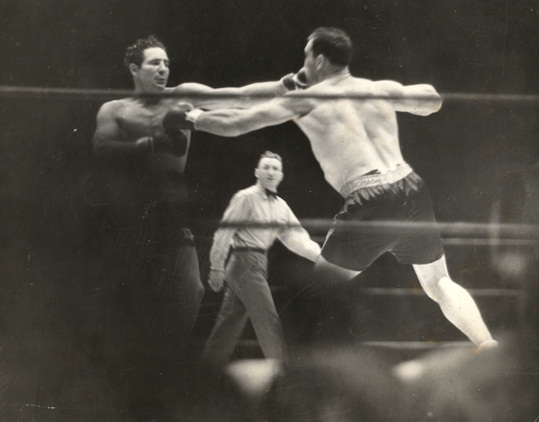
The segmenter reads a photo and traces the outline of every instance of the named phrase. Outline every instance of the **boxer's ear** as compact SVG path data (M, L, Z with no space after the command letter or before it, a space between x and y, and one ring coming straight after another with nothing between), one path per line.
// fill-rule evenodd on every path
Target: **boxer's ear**
M319 70L323 68L327 61L327 59L323 54L319 54L315 59L315 63L317 70Z
M139 65L138 67L135 63L130 63L129 66L129 70L132 75L135 76L139 69Z

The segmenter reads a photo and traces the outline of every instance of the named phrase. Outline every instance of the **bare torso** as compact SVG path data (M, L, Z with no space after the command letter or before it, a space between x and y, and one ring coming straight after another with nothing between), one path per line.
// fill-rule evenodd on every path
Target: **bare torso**
M121 133L121 140L127 142L134 142L141 137L150 136L160 136L164 134L164 129L162 125L163 119L170 106L174 99L163 99L157 102L149 102L141 99L131 98L126 98L117 101L115 114L117 123ZM178 156L166 153L158 153L150 155L150 168L155 172L168 172L183 173L186 165L190 141L190 131L183 131L187 138L187 144L184 155Z
M396 113L392 105L387 101L375 99L350 100L336 99L319 99L309 113L295 121L309 139L315 156L320 164L326 179L337 192L347 181L376 169L382 172L389 171L404 161L400 151ZM374 96L376 87L375 82L346 75L339 75L325 80L315 85L306 92L310 94L354 95L352 93L364 94L371 91Z

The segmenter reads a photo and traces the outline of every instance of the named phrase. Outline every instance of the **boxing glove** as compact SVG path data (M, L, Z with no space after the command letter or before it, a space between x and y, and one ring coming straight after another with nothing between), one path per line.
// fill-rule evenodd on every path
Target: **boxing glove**
M306 78L306 74L303 68L296 73L291 73L284 76L281 80L283 84L289 91L293 90L297 90L304 89L308 87L307 79Z
M168 153L177 156L183 156L187 151L188 138L180 129L175 128L171 128L163 135L157 135L147 138L146 142L150 151L156 153Z
M194 106L188 103L178 103L167 112L162 123L166 133L171 129L177 129L192 130L194 129L192 121L187 120L186 116L188 112L194 109Z

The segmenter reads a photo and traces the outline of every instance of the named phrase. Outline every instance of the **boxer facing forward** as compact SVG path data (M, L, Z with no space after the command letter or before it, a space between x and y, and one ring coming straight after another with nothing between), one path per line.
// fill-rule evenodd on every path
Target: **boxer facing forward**
M169 59L164 45L154 36L138 40L127 48L124 63L132 77L136 94L174 93L182 96L180 103L178 98L138 95L108 102L102 105L97 115L97 125L93 138L94 155L102 163L108 202L108 214L102 224L108 235L113 235L111 254L118 255L116 261L122 263L120 286L132 274L127 283L142 304L157 300L156 311L163 314L165 321L156 325L168 335L174 335L180 344L186 342L195 322L204 290L200 280L199 267L193 236L188 228L186 190L184 184L184 175L191 138L190 130L180 130L170 125L170 110L187 110L193 107L185 101L204 108L252 105L253 99L245 98L251 94L281 95L287 91L282 81L253 84L245 87L215 90L197 83L184 83L172 88L167 87L169 75ZM233 99L213 98L199 98L198 93L231 93L245 96ZM137 288L134 279L141 279Z

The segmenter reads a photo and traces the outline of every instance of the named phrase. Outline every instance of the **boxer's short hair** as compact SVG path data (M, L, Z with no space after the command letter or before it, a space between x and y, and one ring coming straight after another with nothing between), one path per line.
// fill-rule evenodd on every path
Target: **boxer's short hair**
M164 44L154 35L151 35L145 38L140 38L136 40L133 44L127 47L126 53L124 59L124 64L128 70L131 63L133 63L140 67L144 59L144 52L146 49L156 47L161 48L166 51Z
M312 50L315 57L322 54L332 63L339 66L347 66L350 64L352 56L352 43L350 37L341 29L329 27L319 27L308 38L308 40L312 40Z

